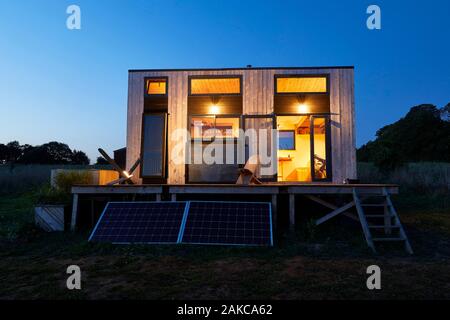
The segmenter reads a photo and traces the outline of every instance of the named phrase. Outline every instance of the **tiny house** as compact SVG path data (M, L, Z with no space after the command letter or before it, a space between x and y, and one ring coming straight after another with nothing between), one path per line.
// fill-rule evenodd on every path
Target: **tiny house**
M127 135L126 155L127 169L140 157L142 163L133 177L134 182L140 184L221 184L236 183L240 169L257 153L257 174L261 181L276 183L330 183L341 184L347 179L356 179L356 164L354 102L354 67L260 68L246 68L203 69L130 70L128 88Z
M76 230L79 211L91 212L91 221L95 220L94 199L144 200L157 202L203 200L215 203L225 200L240 208L246 200L271 202L271 223L276 231L285 221L292 232L297 221L306 217L309 201L332 211L314 221L318 226L340 215L360 222L368 246L376 253L375 242L396 241L403 243L407 252L413 252L389 195L398 193L398 186L387 184L361 184L357 182L355 140L354 67L260 68L243 68L208 69L129 70L126 161L125 172L120 166L116 168L128 184L74 186L71 229ZM80 219L87 219L83 213Z

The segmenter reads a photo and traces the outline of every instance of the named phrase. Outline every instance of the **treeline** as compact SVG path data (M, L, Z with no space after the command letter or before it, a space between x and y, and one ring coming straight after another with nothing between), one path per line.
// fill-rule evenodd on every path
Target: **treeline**
M359 162L372 162L379 168L383 170L391 170L401 166L408 162L450 162L450 123L449 119L450 111L450 104L440 109L433 105L427 104L423 104L410 109L406 116L397 121L378 130L374 141L370 141L357 150L357 157Z
M0 144L0 164L67 164L86 165L90 164L90 160L84 151L72 149L66 144L54 141L40 145L34 146L27 144L22 145L17 141L13 141L6 144Z

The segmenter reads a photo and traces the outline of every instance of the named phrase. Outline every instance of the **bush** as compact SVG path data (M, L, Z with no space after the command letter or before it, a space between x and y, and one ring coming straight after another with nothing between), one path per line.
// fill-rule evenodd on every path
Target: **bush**
M72 185L81 184L92 184L92 177L90 171L62 171L57 174L55 178L55 184L57 189L63 192L70 194Z
M70 193L68 193L62 190L54 188L49 185L45 185L38 189L35 195L36 197L36 203L39 205L65 205L70 203L71 197Z
M409 163L388 172L381 170L371 163L358 162L358 174L359 180L363 183L391 183L400 185L401 189L405 191L410 191L419 194L437 194L450 195L450 163L425 162Z

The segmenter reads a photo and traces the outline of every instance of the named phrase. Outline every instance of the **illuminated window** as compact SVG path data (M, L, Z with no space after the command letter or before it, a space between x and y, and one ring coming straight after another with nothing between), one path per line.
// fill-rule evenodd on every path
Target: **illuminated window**
M241 88L240 78L192 78L190 81L190 95L203 95L226 94L240 94L241 92L240 88Z
M327 93L327 78L322 76L323 77L276 77L276 92L279 93Z
M146 87L145 85L147 95L166 95L167 93L167 79L146 79Z
M196 116L191 118L190 128L191 132L191 138L196 139L226 138L237 138L239 135L239 118L225 117L203 116Z

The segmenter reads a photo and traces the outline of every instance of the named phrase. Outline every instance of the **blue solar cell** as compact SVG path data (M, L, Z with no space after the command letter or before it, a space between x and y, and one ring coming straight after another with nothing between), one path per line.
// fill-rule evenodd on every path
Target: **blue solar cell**
M248 202L214 202L190 201L188 214L186 220L184 229L182 232L182 243L201 244L245 245L249 245L266 246L273 245L271 207L270 203Z
M180 229L185 212L186 202L108 202L88 241L116 243L177 243L180 235Z

